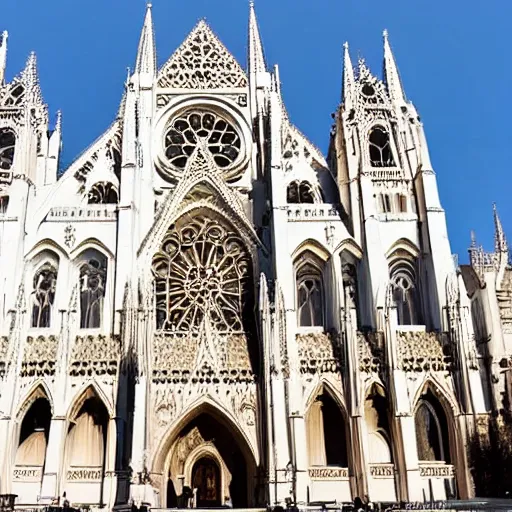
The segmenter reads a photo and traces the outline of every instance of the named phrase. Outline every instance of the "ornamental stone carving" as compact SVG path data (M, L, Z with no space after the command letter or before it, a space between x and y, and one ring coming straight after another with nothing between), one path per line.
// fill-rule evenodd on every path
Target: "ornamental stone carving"
M38 466L30 467L15 467L13 471L13 481L26 482L32 482L37 483L41 482L43 468Z
M28 337L26 341L24 356L22 363L21 376L30 376L41 377L54 375L55 371L58 342L58 338L52 335L48 336L41 336L35 337Z
M335 480L346 479L349 477L348 472L348 468L321 467L316 468L309 468L309 477L314 480Z
M209 339L201 334L172 333L160 333L154 336L153 353L153 381L176 383L192 381L193 382L250 382L254 381L249 355L248 338L243 334L222 335L218 334Z
M370 464L370 475L374 478L394 478L394 473L395 469L393 464Z
M453 478L455 473L454 470L454 466L445 464L428 464L420 463L419 468L420 476L426 478Z
M439 371L451 371L453 368L453 360L452 353L447 334L441 334L433 332L409 331L397 331L397 336L399 365L402 370L408 372Z
M296 338L298 346L299 352L300 369L302 374L331 373L336 373L341 371L344 365L343 364L341 341L338 335L333 333L315 332L316 333L298 334Z
M385 363L384 340L384 332L371 332L365 333L357 332L358 347L359 367L359 371L366 373L380 373Z
M158 87L163 88L208 89L233 88L246 87L248 83L246 75L241 67L212 31L205 21L201 20L167 63L163 67L159 74Z
M112 376L117 375L120 356L120 340L118 336L90 335L88 336L77 336L72 352L70 361L69 374L73 376L97 376L108 375Z
M102 478L102 474L103 472L101 468L92 468L84 467L82 468L74 468L67 471L67 478L68 482L70 481L91 482L100 481Z
M0 379L4 377L7 371L7 367L9 362L7 361L7 357L9 345L9 337L5 336L0 336Z

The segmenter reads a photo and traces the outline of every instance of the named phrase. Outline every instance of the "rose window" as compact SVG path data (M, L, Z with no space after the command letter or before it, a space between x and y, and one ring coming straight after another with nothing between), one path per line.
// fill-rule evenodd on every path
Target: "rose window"
M159 252L153 257L153 271L156 281L157 329L187 331L200 328L207 317L213 331L220 332L243 332L243 312L246 301L248 279L250 274L250 257L240 237L232 230L216 220L203 216L197 216L191 220L187 219L181 227L172 226L165 237Z
M218 114L210 111L193 110L183 113L173 120L165 135L165 153L168 160L173 167L180 171L184 170L188 160L200 140L202 140L219 168L226 169L236 163L241 151L241 139L239 133L231 123Z

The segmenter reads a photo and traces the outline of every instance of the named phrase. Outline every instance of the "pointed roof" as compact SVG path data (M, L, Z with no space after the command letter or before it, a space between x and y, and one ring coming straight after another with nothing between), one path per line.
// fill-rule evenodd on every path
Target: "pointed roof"
M497 210L496 204L493 202L493 211L495 227L495 252L498 253L508 252L508 245L505 236L503 228Z
M342 101L346 103L346 102L352 98L354 88L355 80L354 71L350 55L348 42L344 42L343 74L342 95Z
M267 71L261 38L258 25L254 7L254 3L252 0L250 3L249 28L249 45L248 65L250 73L263 72Z
M37 58L35 52L31 52L21 76L25 86L25 90L26 100L34 104L41 104L43 103L37 67Z
M397 102L405 102L406 100L396 62L389 43L388 35L388 31L384 30L383 34L384 46L384 75L385 81L391 100Z
M5 76L6 61L7 55L7 46L8 32L4 31L0 36L0 87L3 85Z
M152 4L148 2L147 6L145 19L139 43L135 68L135 73L146 73L152 76L156 75L157 68L156 49L152 16Z
M165 88L205 89L237 88L246 87L248 83L246 74L233 56L216 36L205 21L201 20L171 57L161 69L158 75L158 87Z

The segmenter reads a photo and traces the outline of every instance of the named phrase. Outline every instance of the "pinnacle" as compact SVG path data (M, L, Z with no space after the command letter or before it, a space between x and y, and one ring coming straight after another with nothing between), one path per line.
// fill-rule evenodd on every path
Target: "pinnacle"
M387 39L389 34L388 35L388 30L386 29L383 30L383 35L384 39L388 40Z

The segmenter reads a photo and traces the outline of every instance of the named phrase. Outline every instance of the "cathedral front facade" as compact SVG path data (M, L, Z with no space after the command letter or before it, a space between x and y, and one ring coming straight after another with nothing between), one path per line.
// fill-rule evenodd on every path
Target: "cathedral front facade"
M64 494L74 506L121 508L128 506L181 507L188 498L199 508L218 507L229 501L237 508L332 501L347 502L362 496L376 503L471 497L475 494L467 445L491 412L503 408L512 333L511 283L508 250L496 212L496 251L492 256L473 246L470 266L460 267L453 259L423 127L413 104L406 99L386 32L384 36L384 78L376 78L361 59L354 67L345 46L342 101L334 117L327 159L290 121L281 96L278 66L267 68L253 6L249 10L248 68L243 69L203 20L163 66L157 69L151 6L148 7L134 66L113 124L62 173L58 172L62 133L60 113L52 124L41 93L34 53L16 78L6 80L7 32L0 42L0 494L15 494L18 506L41 506Z

